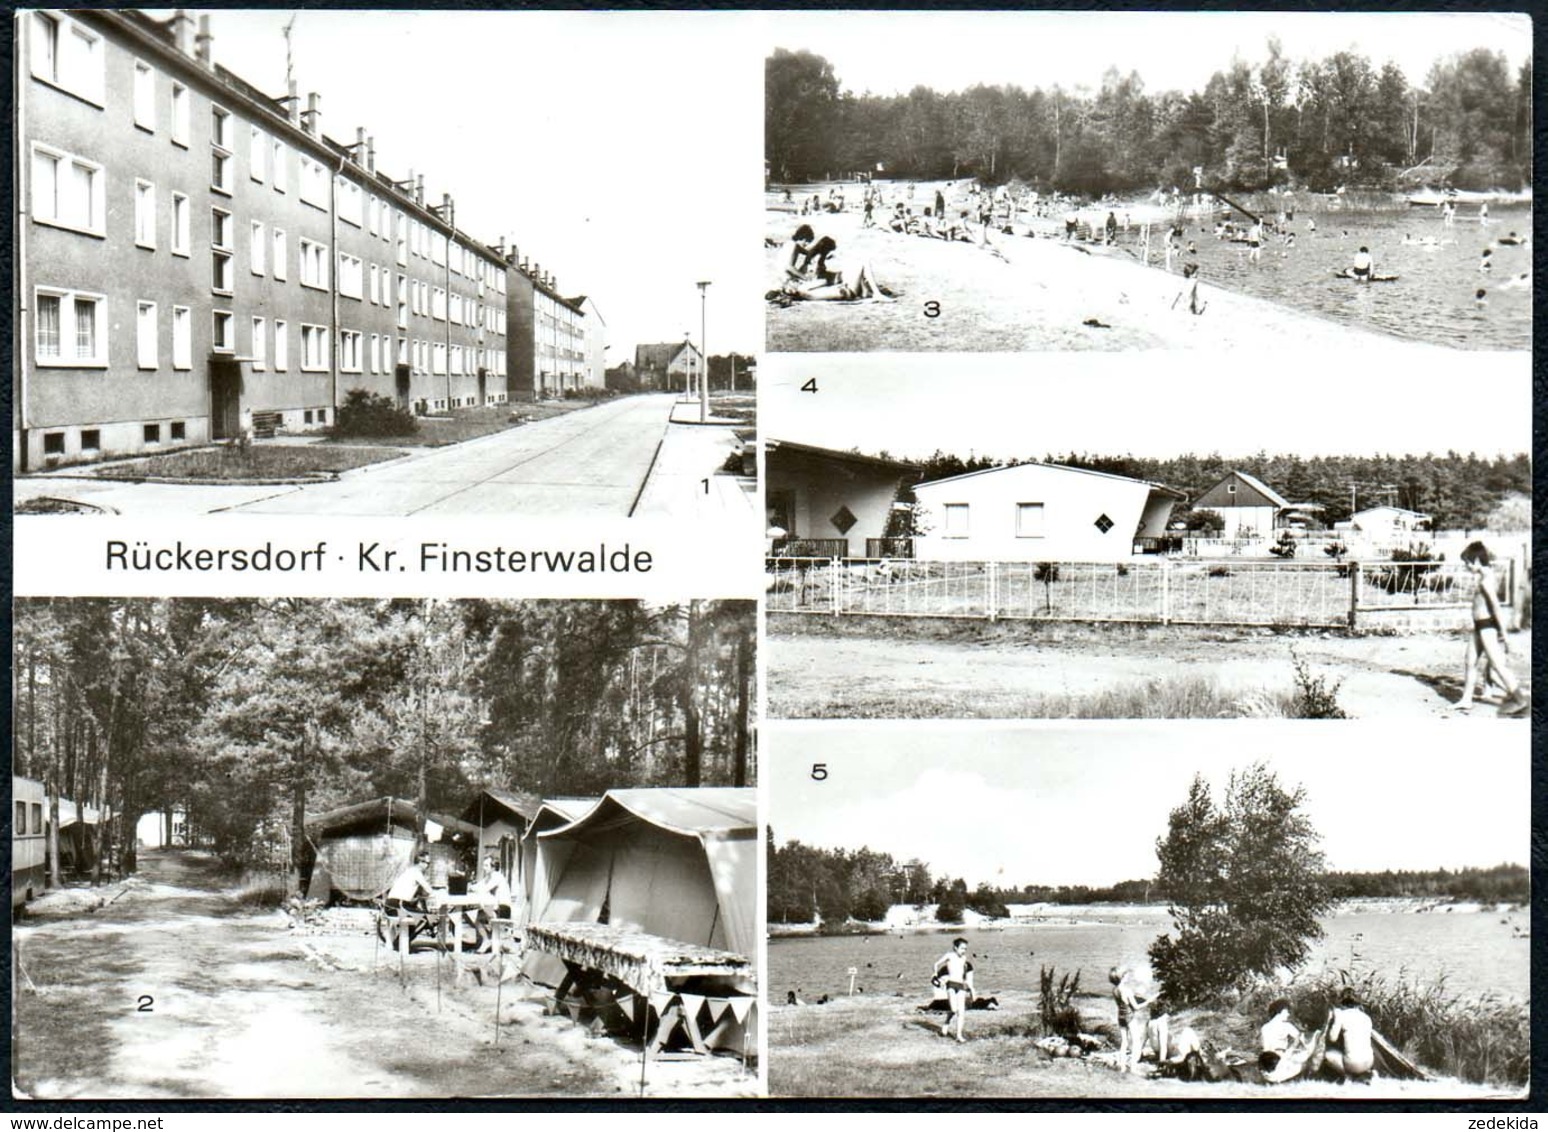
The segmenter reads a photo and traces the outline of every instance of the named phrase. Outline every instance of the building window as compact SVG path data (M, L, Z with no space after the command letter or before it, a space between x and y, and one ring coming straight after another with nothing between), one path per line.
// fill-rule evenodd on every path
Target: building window
M218 251L212 251L212 290L219 293L230 294L233 286L233 258L230 252Z
M945 524L943 536L949 538L964 538L969 536L969 505L965 503L945 504L944 511Z
M135 236L137 246L153 250L156 246L155 189L153 184L138 179L135 183Z
M174 82L171 89L172 105L171 140L176 144L187 147L191 130L191 96L189 90L182 84Z
M431 309L432 317L441 321L445 321L447 317L447 292L443 289L438 287L433 290Z
M1020 538L1044 538L1044 503L1017 503L1016 508L1016 536Z
M81 446L82 453L99 452L101 447L100 429L83 429L80 434Z
M235 349L234 322L233 316L230 312L217 310L212 312L212 349L218 352L234 353Z
M361 372L361 332L350 330L341 330L339 337L339 370L356 373Z
M380 284L380 275L378 266L373 263L369 267L369 278L370 300L373 304L381 303Z
M32 214L35 221L100 236L104 235L104 215L105 175L102 166L88 160L34 143L32 151Z
M444 375L447 371L446 343L434 343L432 349L432 360L431 371L437 375Z
M336 207L338 218L360 228L362 221L362 195L360 187L352 181L341 176L335 178Z
M33 76L101 106L103 100L104 66L101 39L78 23L60 14L48 12L33 12L31 65Z
M409 294L408 281L406 275L398 274L398 299L397 324L400 329L406 329L408 325L409 303Z
M223 209L212 208L211 239L212 247L230 251L233 247L231 214Z
M133 113L135 125L150 131L155 130L155 73L149 64L139 60L134 61Z
M61 432L53 432L44 434L44 456L63 456L65 452L65 434ZM19 814L24 812L25 802L16 803Z
M463 301L460 295L453 294L450 298L450 321L456 325L463 325Z
M233 121L229 112L217 106L212 106L212 131L211 135L212 145L228 152L232 151L232 129Z
M259 221L250 221L250 268L252 273L260 276L264 274L267 247L264 224Z
M322 165L303 154L299 156L300 168L300 195L302 200L319 208L328 209L328 189L329 181L327 172Z
M137 306L136 336L137 348L137 364L140 369L156 369L158 365L157 334L157 306L155 302L147 301L138 301Z
M274 348L273 367L276 372L285 372L288 367L288 323L284 320L276 319L274 323Z
M105 366L107 362L105 300L102 296L52 289L39 289L36 296L36 360L39 365L90 367Z
M172 309L172 334L173 356L172 363L175 370L191 370L192 351L191 330L191 308L175 305Z
M264 179L264 164L268 148L267 137L257 126L250 126L249 155L250 179L261 183Z
M380 372L381 355L379 335L372 333L369 339L368 367L370 373L374 375Z
M159 423L152 423L143 425L143 439L145 444L152 445L159 444L161 439L161 429Z
M271 161L271 183L276 191L283 192L287 190L288 173L287 166L287 151L282 141L276 139L272 142Z
M455 345L450 348L450 370L451 374L460 376L463 371L463 351L461 346Z
M305 371L317 371L326 370L328 363L328 330L323 326L303 324L301 328L302 342L302 355L301 368Z
M266 320L261 317L251 317L251 362L254 370L263 370L266 366Z
M287 279L288 267L288 244L286 232L282 229L274 229L273 234L273 278L282 282Z
M328 288L328 250L326 246L302 237L300 244L300 280L302 285L322 289Z
M189 197L183 193L173 192L171 200L172 208L172 252L177 255L186 256L190 254L190 204Z
M229 195L231 190L231 178L232 160L231 155L215 151L212 155L212 174L211 189Z
M358 299L362 298L363 276L363 268L361 258L340 252L337 283L339 294Z
M184 421L175 421L170 423L170 433L172 441L181 441L186 439L186 426Z

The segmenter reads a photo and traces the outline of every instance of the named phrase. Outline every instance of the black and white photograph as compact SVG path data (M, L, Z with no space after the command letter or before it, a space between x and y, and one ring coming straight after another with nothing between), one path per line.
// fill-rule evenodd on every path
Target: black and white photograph
M1417 722L1343 725L1308 748L1304 726L1255 722L1213 725L787 725L768 737L769 1090L772 1096L1061 1098L1242 1101L1498 1099L1525 1095L1530 1060L1529 753L1523 734L1505 723L1477 723L1454 735ZM1386 750L1446 773L1396 773Z
M1149 12L982 12L784 13L765 62L765 290L769 351L988 351L1318 347L1357 353L1400 341L1437 352L1531 348L1532 22L1525 13Z
M1404 397L1389 380L1356 380L1339 358L1303 353L1244 359L1227 354L980 356L947 364L929 355L782 356L765 393L767 692L771 718L1453 718L1471 713L1528 718L1531 644L1531 386L1525 357L1461 376L1447 367L1413 367L1403 377ZM1443 404L1418 390L1446 390Z
M755 259L736 253L737 201L752 233L758 139L739 109L757 97L756 76L712 48L722 22L695 14L129 9L15 14L17 90L15 504L21 514L661 518L712 529L757 523L752 459L759 324ZM694 67L660 66L663 55L692 57Z
M486 1097L738 1097L758 1094L758 756L754 743L755 604L747 601L363 601L19 598L15 607L12 801L13 1097L23 1100Z

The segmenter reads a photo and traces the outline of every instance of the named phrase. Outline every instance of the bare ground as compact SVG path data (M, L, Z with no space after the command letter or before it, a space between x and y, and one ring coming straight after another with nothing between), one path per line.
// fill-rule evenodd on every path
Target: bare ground
M1295 690L1292 649L1314 673L1338 684L1337 701L1350 717L1410 716L1444 718L1457 716L1464 651L1462 633L1432 632L1390 636L1117 626L1000 625L879 618L785 617L770 617L768 643L768 711L773 718L1044 718L1080 714L1077 701L1120 688L1203 677L1240 699L1246 715L1264 698ZM1530 631L1512 634L1512 662L1518 679L1528 680L1531 650ZM1498 692L1472 709L1475 716L1494 716Z
M1165 1099L1180 1103L1207 1099L1244 1099L1290 1102L1315 1099L1431 1101L1450 1098L1481 1100L1515 1095L1502 1088L1469 1084L1454 1080L1418 1081L1379 1080L1367 1086L1309 1082L1270 1086L1237 1082L1191 1083L1121 1073L1094 1059L1052 1059L1035 1048L1036 995L1023 991L1000 995L1000 1012L970 1012L966 1025L967 1043L961 1046L938 1035L939 1016L916 1013L912 999L872 995L840 999L821 1006L772 1006L769 1025L770 1095L783 1096L1129 1098ZM1099 997L1078 999L1085 1031L1108 1035L1114 1029L1113 1006Z
M436 952L419 950L409 957L401 985L396 956L377 948L373 935L297 936L278 912L251 912L234 901L200 855L170 853L142 857L141 878L122 898L89 914L17 922L12 939L23 970L15 998L14 1091L31 1099L392 1097L638 1096L640 1049L543 1014L543 992L525 983L507 984L502 993L499 1045L495 1045L495 987L452 986L450 959L442 960L439 1005ZM695 1058L650 1063L646 1096L754 1096L757 1083L736 1058Z

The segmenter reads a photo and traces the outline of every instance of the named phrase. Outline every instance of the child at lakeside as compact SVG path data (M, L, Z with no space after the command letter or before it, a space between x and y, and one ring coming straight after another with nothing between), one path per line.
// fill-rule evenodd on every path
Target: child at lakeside
M1495 557L1481 541L1473 541L1463 551L1460 558L1477 581L1471 607L1472 627L1468 641L1461 696L1456 711L1469 712L1472 707L1480 657L1485 660L1492 678L1507 692L1498 709L1503 716L1522 716L1530 711L1530 700L1506 662L1510 650L1504 614L1497 595L1498 583L1492 568Z
M1130 1072L1137 1066L1144 1043L1147 1025L1144 1010L1148 1000L1138 994L1131 980L1131 973L1128 969L1116 966L1110 969L1109 976L1118 1016L1120 1070Z
M953 941L952 949L935 962L932 985L944 987L948 1000L948 1016L941 1026L941 1036L949 1036L952 1019L956 1020L956 1041L961 1044L967 1042L963 1032L967 1009L975 995L972 963L967 958L968 942L960 937Z

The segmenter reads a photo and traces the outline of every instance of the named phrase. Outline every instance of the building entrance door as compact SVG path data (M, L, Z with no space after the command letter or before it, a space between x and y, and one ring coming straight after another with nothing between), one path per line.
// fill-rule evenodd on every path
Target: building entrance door
M410 411L411 379L411 367L400 363L395 369L396 395L399 410Z
M240 364L233 359L217 357L210 359L210 422L212 439L233 439L240 435L242 379Z
M483 368L479 368L477 372L478 388L478 405L483 406L487 404L487 370Z

